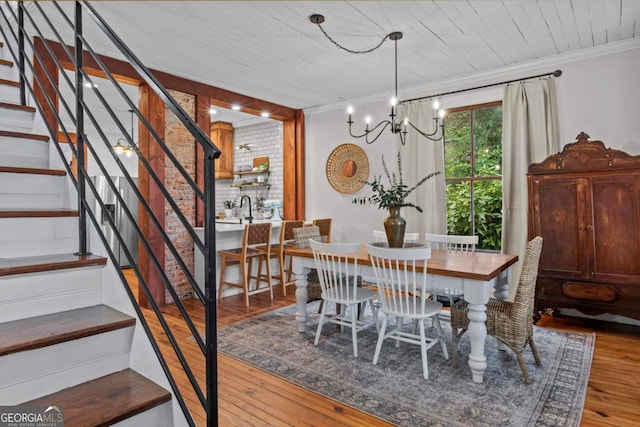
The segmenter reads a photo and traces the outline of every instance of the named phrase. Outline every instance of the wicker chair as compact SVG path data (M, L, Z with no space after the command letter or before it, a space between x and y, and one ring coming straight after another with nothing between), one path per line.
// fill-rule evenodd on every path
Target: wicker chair
M486 312L487 318L486 322L487 334L496 338L514 351L523 374L525 383L529 384L530 380L523 358L524 347L529 344L537 365L541 366L541 362L533 338L532 317L539 260L543 241L542 237L538 236L527 243L520 279L514 301L512 302L492 298L488 301ZM459 340L466 331L469 323L468 316L468 306L466 301L460 300L454 304L451 310L451 324L454 348L453 361L454 367L458 366L457 354Z

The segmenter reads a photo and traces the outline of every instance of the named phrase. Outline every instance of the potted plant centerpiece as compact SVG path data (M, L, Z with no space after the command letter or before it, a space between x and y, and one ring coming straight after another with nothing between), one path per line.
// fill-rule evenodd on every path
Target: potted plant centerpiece
M406 225L405 219L400 216L400 208L405 207L412 207L421 212L424 210L419 206L409 202L406 199L411 193L428 180L441 172L436 172L428 174L411 187L405 184L403 180L401 160L400 152L398 152L397 159L397 173L389 173L384 157L382 156L382 163L383 169L389 184L388 188L382 181L382 175L374 176L373 181L365 181L365 184L370 186L373 194L367 197L354 198L353 203L360 204L368 203L377 205L379 209L388 209L390 215L385 219L384 224L386 234L389 247L402 247L404 243L404 237Z

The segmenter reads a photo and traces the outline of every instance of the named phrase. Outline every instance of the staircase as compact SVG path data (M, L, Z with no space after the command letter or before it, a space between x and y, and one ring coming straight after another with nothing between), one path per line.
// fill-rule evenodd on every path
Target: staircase
M64 170L49 169L51 149L48 136L32 134L36 109L19 105L18 74L4 49L0 45L0 405L55 406L64 410L64 426L128 425L133 426L171 426L184 423L173 407L172 394L142 373L155 357L141 328L136 331L136 318L115 308L105 301L122 301L113 294L123 293L122 285L114 282L117 277L113 266L106 258L92 255L73 255L78 249L78 219L72 187ZM141 338L151 352L139 360ZM134 309L123 309L135 315Z

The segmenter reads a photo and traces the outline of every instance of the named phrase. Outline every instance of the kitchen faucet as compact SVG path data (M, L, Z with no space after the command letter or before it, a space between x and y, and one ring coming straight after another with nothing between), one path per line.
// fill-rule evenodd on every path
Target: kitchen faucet
M249 216L245 218L248 219L249 223L252 223L253 219L252 212L252 204L250 196L246 195L243 195L240 200L240 207L242 208L245 197L248 201L249 205Z

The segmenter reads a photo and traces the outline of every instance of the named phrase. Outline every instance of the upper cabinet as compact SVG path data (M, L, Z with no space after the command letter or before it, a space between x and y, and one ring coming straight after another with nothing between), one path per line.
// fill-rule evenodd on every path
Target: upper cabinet
M210 138L220 150L221 154L219 158L215 160L215 179L233 179L234 154L233 127L231 123L218 121L211 123L210 130Z

